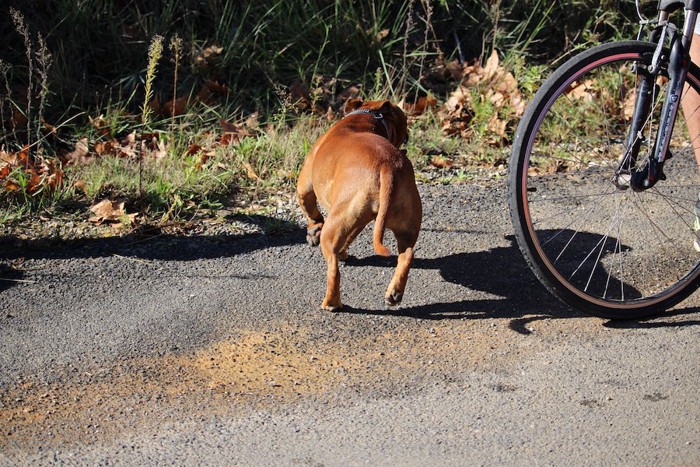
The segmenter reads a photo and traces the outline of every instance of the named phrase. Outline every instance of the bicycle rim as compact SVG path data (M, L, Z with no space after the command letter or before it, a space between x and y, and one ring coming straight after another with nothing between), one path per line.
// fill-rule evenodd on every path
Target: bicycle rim
M646 191L637 192L615 186L615 173L622 155L639 79L639 70L648 65L654 50L654 44L630 41L596 47L567 62L544 83L528 108L518 128L511 158L510 188L511 212L519 245L534 272L549 290L567 303L587 313L609 318L631 319L655 314L681 301L700 285L700 254L693 249L695 216L694 209L700 189L698 173L683 114L679 111L670 148L672 156L663 167L667 178ZM653 142L667 82L661 78L643 134L645 139L636 164L643 164ZM686 82L700 90L697 67L692 66ZM687 118L700 118L699 112Z

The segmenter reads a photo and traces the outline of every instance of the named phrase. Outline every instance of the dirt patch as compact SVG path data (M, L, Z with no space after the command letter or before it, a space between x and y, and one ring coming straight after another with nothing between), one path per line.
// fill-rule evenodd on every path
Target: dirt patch
M411 388L417 380L436 379L460 373L464 375L496 366L504 368L547 346L550 339L573 333L586 321L588 331L601 327L592 326L589 319L547 320L542 333L522 334L510 329L507 320L480 321L466 320L447 323L416 322L406 327L357 340L319 338L309 329L284 326L273 331L247 331L236 338L219 342L190 354L132 359L113 367L80 374L66 374L61 383L51 385L27 383L3 392L0 410L0 448L21 447L27 443L35 445L41 437L51 444L64 445L110 438L123 431L195 417L208 417L220 414L243 414L250 410L279 408L303 398L332 399L332 394L343 387L362 392L375 391L378 395L399 388Z

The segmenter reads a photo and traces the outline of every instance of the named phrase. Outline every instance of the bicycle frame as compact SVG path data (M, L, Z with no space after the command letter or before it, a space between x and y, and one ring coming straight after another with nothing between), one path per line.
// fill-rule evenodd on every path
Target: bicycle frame
M617 169L615 183L618 188L625 189L631 186L634 191L642 191L652 187L659 180L664 180L663 167L665 160L671 157L668 147L682 96L683 88L690 62L689 52L700 7L700 0L660 0L657 8L659 12L655 27L651 34L651 38L657 45L650 68L639 71L641 78L630 127L626 142L626 150ZM641 169L631 168L635 167L640 148L645 139L641 131L650 115L650 107L658 88L655 80L665 69L668 75L669 83L668 92L664 100L653 147L648 157L648 162ZM669 22L670 15L683 7L685 11L683 29L680 35L675 25ZM668 38L670 52L668 58L663 55L664 47Z

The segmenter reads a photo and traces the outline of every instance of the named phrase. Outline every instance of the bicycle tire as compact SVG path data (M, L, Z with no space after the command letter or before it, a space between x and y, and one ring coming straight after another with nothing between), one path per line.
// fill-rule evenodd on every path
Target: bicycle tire
M639 41L622 41L599 45L571 58L545 80L524 113L516 131L509 166L509 205L517 243L529 266L543 285L563 302L587 314L610 319L637 319L656 315L679 303L700 287L700 254L692 250L694 210L700 188L692 150L688 143L679 145L685 124L681 110L674 129L672 156L663 168L668 179L643 192L617 188L613 181L618 159L624 149L630 104L638 77L635 71L647 67L655 51L655 44ZM700 93L700 69L692 63L685 83ZM675 270L665 278L660 270L672 264ZM653 104L652 114L662 105ZM645 140L653 142L653 133ZM603 84L614 79L614 84Z

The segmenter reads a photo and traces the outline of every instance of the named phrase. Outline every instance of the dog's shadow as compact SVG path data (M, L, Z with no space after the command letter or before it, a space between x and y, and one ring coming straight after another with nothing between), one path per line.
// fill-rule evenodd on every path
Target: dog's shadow
M341 311L347 313L401 316L429 320L462 319L488 319L501 318L510 319L509 327L522 334L529 334L529 324L535 321L551 319L562 319L587 316L583 313L564 304L555 297L539 282L526 263L513 237L508 235L509 245L484 251L458 253L438 258L415 258L412 268L438 270L444 280L468 289L487 293L494 298L466 299L449 302L439 302L414 306L403 306L376 311L345 306ZM374 255L363 258L350 257L346 263L350 267L363 266L394 267L396 259ZM645 322L636 321L613 321L605 324L610 327L627 327L631 328L648 327ZM698 308L688 308L662 314L665 317L698 312ZM697 319L683 322L668 323L669 326L697 325ZM407 293L410 294L410 278ZM653 327L665 324L657 322Z
M539 282L528 267L511 236L509 246L484 251L459 253L437 258L415 258L411 268L438 270L444 280L470 290L485 292L495 297L486 299L462 300L413 306L404 306L377 311L367 310L345 306L342 311L349 313L379 314L437 320L448 319L479 318L521 318L527 315L542 315L557 317L582 316L577 312L565 306L550 294ZM395 266L396 259L374 255L362 258L349 257L346 266L351 267L371 266L391 268ZM410 277L407 291L410 295L411 280Z

